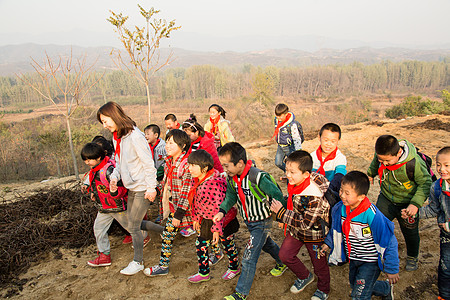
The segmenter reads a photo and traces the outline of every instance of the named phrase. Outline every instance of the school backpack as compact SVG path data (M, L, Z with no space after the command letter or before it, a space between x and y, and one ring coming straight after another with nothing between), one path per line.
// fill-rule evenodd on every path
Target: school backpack
M421 152L420 152L418 148L416 148L417 152L417 156L423 160L425 162L427 170L430 175L433 182L437 180L437 178L431 168L432 164L432 158L427 155ZM415 165L415 158L416 160L415 156L414 158L406 163L406 171L407 175L410 180L410 181L414 181Z

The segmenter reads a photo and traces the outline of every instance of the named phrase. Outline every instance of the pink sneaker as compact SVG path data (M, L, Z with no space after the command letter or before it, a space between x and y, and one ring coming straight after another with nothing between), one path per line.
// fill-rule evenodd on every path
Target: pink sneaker
M187 226L189 227L186 227L180 231L180 234L184 237L188 237L195 234L196 232L191 226Z
M122 243L124 244L128 244L132 243L132 239L131 235L126 235L125 238L124 238Z
M198 273L189 277L188 276L188 281L192 283L199 283L204 281L208 281L210 280L210 276L209 274L205 275L200 275L202 274Z
M237 276L241 271L238 267L238 270L234 271L229 269L227 269L227 271L223 274L222 279L226 280L230 280Z

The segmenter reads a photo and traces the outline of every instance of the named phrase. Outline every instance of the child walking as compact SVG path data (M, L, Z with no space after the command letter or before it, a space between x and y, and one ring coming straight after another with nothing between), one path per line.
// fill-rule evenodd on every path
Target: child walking
M340 196L342 201L336 204L332 211L332 226L320 251L320 255L326 255L326 251L330 248L329 263L336 264L349 260L349 279L352 290L351 295L352 299L370 300L373 295L382 297L387 300L393 299L393 286L399 279L399 269L398 244L394 234L394 223L387 219L376 206L372 204L367 197L370 185L369 179L363 172L353 171L343 177L341 185ZM388 280L384 281L377 280L381 271L386 273Z
M166 136L166 145L167 157L165 162L163 184L164 188L163 193L163 216L167 219L164 230L162 234L162 243L160 260L158 264L144 270L145 275L150 276L167 275L169 271L169 264L173 246L173 240L181 227L192 226L191 213L189 206L188 195L191 179L191 175L188 170L188 164L186 163L187 155L187 151L190 145L190 138L185 132L178 129L171 129Z
M390 220L397 219L406 242L407 256L405 269L408 271L415 271L418 267L418 259L420 242L419 229L419 220L418 211L428 197L432 181L424 160L419 157L416 149L413 144L405 140L397 140L393 135L382 135L377 140L375 146L375 155L368 169L367 174L372 183L375 176L379 176L381 190L376 205L379 210ZM402 218L402 209L406 209L407 219ZM407 170L412 170L412 173Z
M282 206L281 202L273 199L271 208L276 214L276 220L286 224L285 231L285 238L281 246L279 254L280 258L297 277L290 290L293 293L298 293L304 290L306 286L314 281L314 276L306 267L297 256L302 246L305 245L314 268L314 272L318 278L317 289L311 299L314 300L326 300L330 291L330 274L328 264L326 257L318 254L318 252L328 231L325 222L328 222L330 205L324 196L328 188L329 183L325 176L312 172L313 161L311 156L307 151L300 150L292 153L287 157L286 164L286 174L288 181L288 191L289 195L286 209Z
M239 211L250 233L250 237L243 254L241 266L241 273L235 291L232 295L226 296L225 299L232 300L246 299L252 285L255 274L257 262L262 250L270 254L276 262L276 266L269 272L274 276L280 276L285 272L286 268L279 257L279 246L270 238L270 231L273 222L271 217L270 204L273 198L278 200L284 204L286 203L281 191L269 174L252 166L252 160L247 160L246 151L239 143L233 142L224 145L219 151L219 158L225 171L228 173L228 180L226 194L225 198L220 207L219 213L214 216L213 223L219 223L229 210L236 204Z
M214 224L212 219L219 211L219 207L225 197L226 187L226 182L225 178L221 177L218 171L213 168L214 163L211 155L204 150L197 150L189 155L188 160L190 173L193 178L188 197L192 210L193 225L195 230L200 233L196 241L196 245L199 268L198 273L188 278L189 282L196 283L210 280L210 268L208 252L208 247L212 244L218 245L219 238L222 242L229 260L229 266L227 271L223 274L222 279L228 280L233 278L240 273L237 248L235 247L234 234L229 234L225 236L225 227L222 220Z
M217 149L229 142L234 142L235 139L231 131L229 126L230 122L225 119L226 113L224 109L220 105L216 104L213 104L208 108L210 117L208 121L204 126L204 130L213 134L215 139L214 142Z
M143 262L143 256L144 236L140 229L142 221L150 205L150 201L154 201L156 196L156 171L148 144L143 133L136 127L136 123L128 116L124 112L120 105L114 102L109 102L100 107L97 113L97 118L99 122L103 124L103 127L113 133L113 142L115 149L115 155L116 167L111 175L110 188L110 192L116 192L118 180L122 180L123 184L128 190L128 205L127 214L128 224L127 228L131 235L134 252L133 260L120 273L126 275L133 275L144 269ZM147 225L151 227L152 223L147 221Z

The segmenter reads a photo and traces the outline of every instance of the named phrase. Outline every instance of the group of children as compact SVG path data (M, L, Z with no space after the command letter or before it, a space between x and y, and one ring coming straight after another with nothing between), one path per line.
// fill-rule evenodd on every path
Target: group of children
M314 275L297 256L303 245L307 249L317 280L317 288L311 299L328 299L330 292L330 266L349 262L349 277L352 299L371 299L373 294L385 299L393 299L393 286L399 279L399 261L397 240L394 234L394 217L398 220L407 248L406 271L412 271L418 268L419 240L418 224L420 218L437 216L440 229L441 257L438 270L438 286L441 299L450 299L450 228L450 147L443 147L436 156L436 168L441 178L432 184L429 169L413 144L389 135L380 136L376 141L374 158L366 174L358 171L347 172L345 155L337 148L342 132L337 124L329 123L324 125L319 132L320 145L312 154L300 149L304 139L301 125L285 104L279 104L275 109L275 133L278 146L275 162L286 174L288 195L286 199L272 175L257 168L252 160L248 159L244 148L234 140L225 117L225 111L215 104L210 107L210 119L205 127L201 126L193 115L181 125L173 114L166 115L165 122L167 129L165 143L160 137L160 128L153 124L146 127L143 134L117 103L109 102L98 110L97 117L104 127L112 132L115 151L114 159L106 155L102 147L90 142L82 149L82 158L90 168L88 190L99 209L94 228L99 254L95 260L87 263L92 266L111 265L107 230L114 218L131 233L135 255L133 261L120 272L129 276L143 270L146 276L168 275L174 239L180 229L190 230L198 234L195 244L198 258L198 272L187 279L194 284L210 280L210 266L222 259L221 244L229 262L222 279L230 280L239 275L235 291L224 299L247 299L255 274L257 262L262 250L270 254L275 261L275 267L269 272L273 276L280 276L289 268L297 277L289 291L297 294L314 281ZM144 270L142 250L146 230L161 233L162 243L159 263ZM142 219L149 206L157 197L158 189L162 219L166 220L164 226ZM235 244L235 234L239 229L238 212L250 233L248 242L240 256ZM376 205L372 204L367 197L370 185L378 174L381 190ZM285 238L280 247L269 235L275 218L284 232ZM377 280L381 272L385 272L387 280ZM429 205L422 207L428 197Z

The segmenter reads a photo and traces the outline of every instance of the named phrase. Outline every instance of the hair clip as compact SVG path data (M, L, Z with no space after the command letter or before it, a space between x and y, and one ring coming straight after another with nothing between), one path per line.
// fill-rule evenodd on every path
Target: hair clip
M189 122L185 122L187 121L183 122L183 124L186 124L194 128L196 132L198 130L194 124Z

